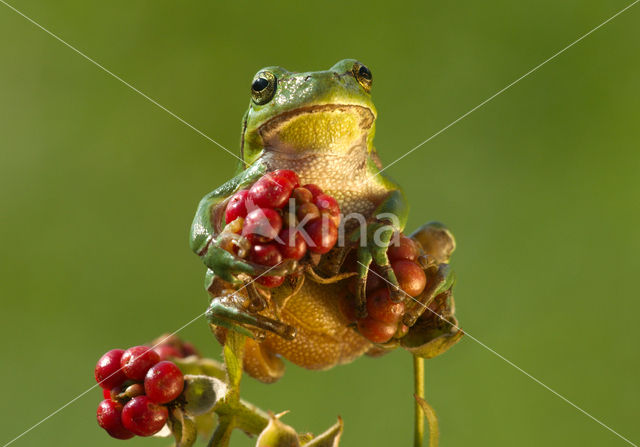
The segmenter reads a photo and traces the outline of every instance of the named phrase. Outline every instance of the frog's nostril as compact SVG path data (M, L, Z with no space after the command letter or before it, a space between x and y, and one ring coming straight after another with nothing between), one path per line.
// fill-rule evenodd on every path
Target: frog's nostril
M310 75L306 75L308 76L305 76L304 80L305 82L311 79L313 77Z

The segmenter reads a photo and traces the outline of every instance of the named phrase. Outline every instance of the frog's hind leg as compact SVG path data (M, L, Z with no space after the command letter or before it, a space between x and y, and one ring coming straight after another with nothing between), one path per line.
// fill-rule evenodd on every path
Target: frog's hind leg
M255 340L248 339L245 344L244 367L245 371L251 376L265 383L272 383L283 377L285 366L283 361L269 350L265 348L264 344Z
M264 383L273 383L280 379L284 373L285 365L281 358L273 353L265 347L264 343L255 339L247 338L244 344L243 367L244 371L254 378ZM221 346L225 344L227 335L229 329L220 325L216 325L212 324L212 329Z
M214 296L205 314L210 323L214 325L235 331L251 338L263 338L264 335L262 331L268 331L280 336L287 340L292 340L296 333L295 328L275 319L260 315L249 310L250 303L248 298L235 292L230 292L218 296Z
M399 302L404 300L404 293L400 290L398 281L392 268L387 254L387 250L396 231L388 222L378 221L379 222L370 223L367 228L368 240L366 246L357 248L357 270L358 278L356 284L355 296L356 300L356 311L358 316L362 317L366 316L366 284L371 264L374 263L380 272L380 276L387 282L392 302ZM371 239L369 235L375 235Z
M450 257L456 246L454 237L445 226L437 222L430 222L417 229L410 237L422 247L424 252L419 259L427 277L427 287L418 297L406 301L405 314L402 322L409 327L413 326L419 317L425 312L436 296L444 292L451 296L451 290L455 281L455 275L448 262Z

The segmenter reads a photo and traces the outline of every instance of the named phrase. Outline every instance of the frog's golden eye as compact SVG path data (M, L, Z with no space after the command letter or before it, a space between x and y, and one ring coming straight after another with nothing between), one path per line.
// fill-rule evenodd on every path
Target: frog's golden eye
M352 68L352 73L356 79L364 89L368 92L371 90L372 80L372 76L371 72L368 67L358 62L356 62Z
M277 85L277 79L274 74L268 71L263 71L256 74L251 86L251 91L252 99L256 104L261 105L268 103L273 97L275 93Z

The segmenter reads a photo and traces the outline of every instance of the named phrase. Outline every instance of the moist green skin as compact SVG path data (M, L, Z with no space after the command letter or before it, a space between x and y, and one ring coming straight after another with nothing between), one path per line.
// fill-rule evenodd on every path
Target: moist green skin
M407 219L408 207L404 194L398 184L379 172L380 166L373 142L377 113L370 94L358 81L351 70L357 61L347 58L325 71L294 73L279 67L265 67L278 78L274 97L267 104L259 105L251 101L243 121L241 149L243 163L239 174L204 197L201 201L191 228L190 245L213 274L227 281L238 284L236 275L243 272L251 274L253 270L250 265L216 246L216 224L212 221L213 209L236 191L246 187L266 172L277 169L292 169L300 176L302 184L315 183L339 201L343 215L355 212L363 214L370 223L367 231L370 246L359 249L359 259L367 266L373 261L382 266L389 266L385 247L373 246L373 233L381 227L376 217L385 212L396 216L396 230L403 230ZM312 127L306 133L303 125L288 134L281 129L294 119L302 118ZM342 139L332 138L342 131L350 137ZM382 240L388 240L393 232L389 230L383 233ZM366 277L366 269L362 268L361 276ZM395 281L391 271L389 279Z

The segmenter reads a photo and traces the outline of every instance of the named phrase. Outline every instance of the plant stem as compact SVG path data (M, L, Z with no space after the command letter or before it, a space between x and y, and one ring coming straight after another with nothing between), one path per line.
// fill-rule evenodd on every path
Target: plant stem
M414 392L416 397L424 399L425 392L424 371L424 359L414 355L413 358L414 384ZM424 435L424 414L417 398L414 403L414 416L415 420L414 425L414 447L422 447Z
M227 383L229 387L230 395L227 397L237 402L239 399L239 389L243 371L244 346L246 337L245 336L234 331L228 331L223 351L227 376Z
M424 416L427 420L429 425L429 447L438 447L439 441L439 426L436 411L424 400L425 388L425 370L424 359L414 356L413 360L414 364L415 412L415 418L414 447L421 447L423 442L424 432Z
M239 389L243 371L243 360L245 336L234 331L228 331L223 349L223 355L225 362L227 389L226 394L213 410L218 414L218 425L207 447L228 447L233 429L237 427L239 421L250 427L259 434L260 427L266 426L266 418L241 402Z
M211 439L208 444L208 447L219 447L228 446L230 441L231 434L233 429L232 420L226 417L222 418L219 418L217 426Z

